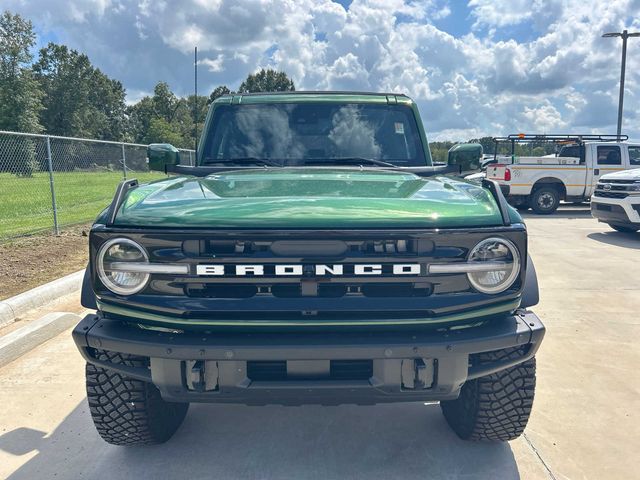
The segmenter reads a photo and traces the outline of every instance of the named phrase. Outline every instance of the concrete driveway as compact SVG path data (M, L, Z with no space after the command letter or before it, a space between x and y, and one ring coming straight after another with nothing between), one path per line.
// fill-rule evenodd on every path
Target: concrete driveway
M23 479L48 478L170 478L331 479L336 478L401 479L638 479L637 453L640 449L640 370L640 236L616 233L589 217L588 210L568 207L551 217L527 216L531 249L541 284L541 303L535 310L549 329L538 356L538 388L533 414L525 436L507 444L477 444L460 441L447 427L437 405L404 404L363 407L260 407L193 405L183 426L169 443L161 446L129 449L107 445L94 432L84 397L83 363L66 332L0 370L0 478Z

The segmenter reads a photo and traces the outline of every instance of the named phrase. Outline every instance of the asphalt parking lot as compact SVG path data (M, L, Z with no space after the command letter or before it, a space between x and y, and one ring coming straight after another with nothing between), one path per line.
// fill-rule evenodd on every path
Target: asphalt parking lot
M67 331L0 370L0 478L23 479L48 478L135 478L366 479L413 478L482 479L638 479L636 462L640 444L640 345L640 235L620 234L593 220L585 207L565 207L552 217L525 215L530 234L530 250L536 264L541 290L541 303L534 309L549 329L538 355L538 384L532 417L524 437L507 444L477 444L460 441L447 427L437 405L403 404L362 407L257 407L193 405L184 424L170 443L160 446L130 449L107 445L95 434L84 398L83 362Z

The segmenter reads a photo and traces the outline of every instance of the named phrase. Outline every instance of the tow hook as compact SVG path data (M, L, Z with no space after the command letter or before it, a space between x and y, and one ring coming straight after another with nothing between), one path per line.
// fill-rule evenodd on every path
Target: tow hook
M187 368L188 380L187 384L190 390L193 390L197 392L203 392L216 390L218 385L218 369L217 362L211 361L198 360L186 363Z
M401 371L402 383L402 388L407 389L414 390L431 388L433 384L434 373L433 360L431 359L415 358L417 359L406 359L402 361Z

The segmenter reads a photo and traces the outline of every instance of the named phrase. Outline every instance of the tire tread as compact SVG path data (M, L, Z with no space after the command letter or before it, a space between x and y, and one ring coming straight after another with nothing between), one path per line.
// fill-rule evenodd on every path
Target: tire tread
M459 399L441 402L441 407L446 420L455 432L463 439L481 441L507 441L515 439L522 434L527 424L533 404L536 379L535 374L536 368L535 357L515 366L493 374L466 382L462 387ZM473 361L483 363L516 358L523 355L520 347L484 353L474 355Z
M169 439L181 424L187 412L189 404L165 402L157 389L153 384L130 378L119 373L86 363L86 386L89 409L96 429L101 437L109 443L116 445L146 445L162 443ZM95 352L96 358L103 361L135 367L148 366L148 358L101 350Z

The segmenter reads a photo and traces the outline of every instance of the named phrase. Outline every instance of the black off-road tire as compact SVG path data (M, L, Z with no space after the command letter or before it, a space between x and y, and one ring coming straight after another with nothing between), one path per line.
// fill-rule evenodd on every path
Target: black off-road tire
M556 211L560 203L561 197L560 191L556 188L552 186L541 186L533 191L530 196L529 205L536 214L550 214Z
M507 441L515 439L522 434L527 424L533 403L535 386L535 357L525 362L491 375L468 381L463 386L458 399L440 403L446 421L459 437L465 440L482 441ZM495 352L489 352L475 355L472 362L486 362L514 358L523 354L518 347Z
M637 228L625 226L610 224L609 225L610 227L615 230L622 233L634 233L638 231L639 229Z
M87 363L86 368L86 385L89 408L95 427L102 438L108 443L127 446L159 444L167 441L177 430L185 418L189 404L167 402L162 399L159 391L153 384L128 377ZM96 359L138 367L148 365L148 359L114 352L96 351Z

